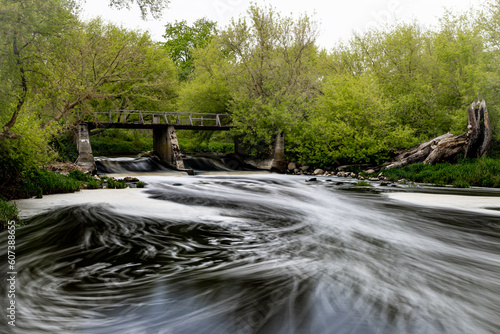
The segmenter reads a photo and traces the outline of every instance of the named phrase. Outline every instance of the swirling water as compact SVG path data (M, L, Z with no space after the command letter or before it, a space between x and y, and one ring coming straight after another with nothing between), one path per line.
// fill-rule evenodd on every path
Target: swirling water
M14 333L379 333L500 333L500 216L493 209L491 214L416 206L391 200L381 192L359 190L320 178L317 182L310 182L304 177L269 174L174 177L151 174L142 178L148 183L145 189L123 190L130 199L124 202L119 195L109 204L89 203L60 206L28 219L29 225L17 230L17 301L16 328L8 327L6 318L1 316L0 327ZM0 244L6 245L7 233L1 233ZM7 301L2 296L1 307L5 311ZM8 271L2 263L1 275ZM0 257L6 258L4 245Z

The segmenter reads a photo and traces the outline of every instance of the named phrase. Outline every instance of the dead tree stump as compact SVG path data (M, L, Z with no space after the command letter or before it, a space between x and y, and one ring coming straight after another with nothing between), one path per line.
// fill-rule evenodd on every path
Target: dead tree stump
M468 110L468 120L467 143L465 149L465 158L477 158L485 156L489 154L490 147L492 136L492 131L489 119L488 111L484 100L477 103L472 103Z
M467 158L477 158L485 156L489 153L490 145L492 137L492 132L485 100L471 104L468 110L468 132L456 136L451 133L447 133L422 144L415 148L404 151L395 157L393 161L386 164L384 168L399 168L410 164L422 162L426 164L434 164L441 161L450 161L457 158L461 154Z

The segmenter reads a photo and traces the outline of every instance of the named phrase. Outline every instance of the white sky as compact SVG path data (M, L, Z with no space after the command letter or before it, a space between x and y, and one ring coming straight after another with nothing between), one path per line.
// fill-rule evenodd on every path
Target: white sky
M445 8L458 12L462 12L472 8L479 11L484 0L329 0L222 0L172 0L161 19L157 20L142 21L138 8L115 10L108 7L109 0L86 0L81 17L87 19L99 16L106 20L125 27L149 31L154 39L158 41L163 41L164 27L165 23L186 20L189 24L197 19L205 17L218 23L218 27L222 28L228 24L232 18L236 18L245 14L251 2L257 3L260 7L269 3L284 15L308 13L320 23L320 33L317 44L330 50L339 40L348 40L352 35L353 31L365 31L368 27L381 26L396 19L407 21L415 18L422 24L427 26L436 25L439 17L443 15Z

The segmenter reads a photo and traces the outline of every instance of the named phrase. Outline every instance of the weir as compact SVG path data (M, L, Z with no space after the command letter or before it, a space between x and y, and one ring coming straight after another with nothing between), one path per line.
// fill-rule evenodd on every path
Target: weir
M185 168L175 129L222 131L232 129L230 115L224 114L193 113L129 110L108 110L86 111L74 110L77 129L75 139L79 155L76 164L88 172L93 172L96 168L90 142L90 130L97 128L153 129L153 148L161 163L176 170L191 172ZM273 169L284 171L284 136L280 132L277 136L269 166L263 167L267 169Z

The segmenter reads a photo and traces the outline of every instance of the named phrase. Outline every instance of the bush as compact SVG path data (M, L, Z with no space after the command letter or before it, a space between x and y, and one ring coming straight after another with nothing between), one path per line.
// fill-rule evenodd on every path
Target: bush
M125 181L117 181L110 178L107 178L107 187L110 188L119 189L123 189L127 187L127 185Z
M73 170L67 175L70 177L76 180L81 181L88 181L93 180L93 177L90 175L82 172L78 170Z
M67 193L79 191L80 189L81 182L70 177L64 175L46 171L41 169L31 168L23 171L21 186L24 193L25 197L30 197L35 196L40 197L43 195L59 193Z
M90 137L91 144L94 155L115 155L119 154L130 155L152 150L153 146L153 138L147 135L143 132L130 130L118 129L109 129L101 133Z
M145 183L141 181L140 181L136 183L136 187L139 188L143 188L145 187Z
M438 185L447 185L451 184L458 188L466 188L471 186L490 187L500 187L500 159L486 158L478 159L465 159L459 160L457 164L443 163L434 165L416 164L397 169L386 169L382 173L391 180L408 179L416 182L427 183Z
M370 187L372 186L370 182L366 181L362 181L364 180L360 181L359 180L356 184L355 182L355 186L364 187Z
M222 142L207 142L209 143L204 142L198 143L200 142L195 142L182 140L179 145L182 152L187 153L230 153L234 152L234 143Z
M2 199L0 199L0 221L2 224L2 229L5 229L9 221L13 220L17 221L18 217L17 216L19 212L17 207L15 203L10 203Z

